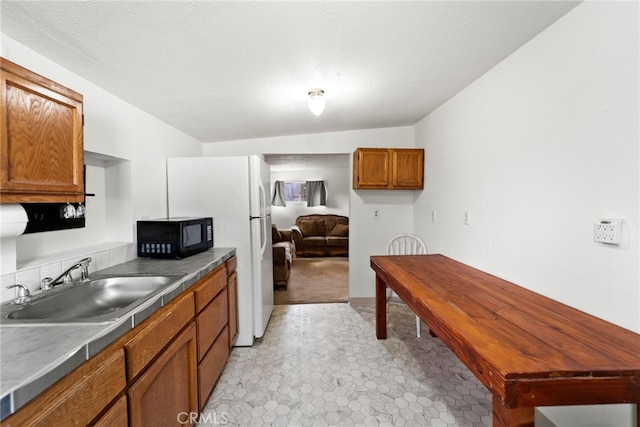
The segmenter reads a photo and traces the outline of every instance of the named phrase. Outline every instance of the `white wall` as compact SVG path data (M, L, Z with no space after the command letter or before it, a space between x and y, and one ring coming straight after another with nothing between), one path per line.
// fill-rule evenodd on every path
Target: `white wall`
M301 170L275 171L271 171L271 190L273 195L274 184L276 180L291 182L314 180L321 180L325 182L325 186L327 190L327 206L321 206L307 207L306 202L287 202L287 207L276 206L272 206L272 223L277 225L280 228L288 228L295 224L297 216L313 214L331 214L349 216L349 200L351 180L351 172L349 167L336 168L312 169Z
M638 237L639 197L639 57L638 2L584 2L415 126L417 145L426 148L426 188L415 204L415 231L430 244L431 249L521 285L629 329L640 332L640 290ZM587 409L544 409L544 413L559 426L633 426L630 408L599 407ZM620 246L593 243L593 223L603 217L624 218L624 240ZM463 225L463 211L470 211L471 224ZM432 210L437 210L437 222L431 222Z
M349 290L350 298L374 298L374 275L369 264L369 256L376 254L384 254L389 240L397 234L412 231L414 200L419 191L352 190L349 183L349 209L350 225ZM390 128L290 136L225 142L205 143L203 151L205 156L281 154L329 154L344 153L351 154L359 147L375 147L410 148L414 147L414 136L413 127ZM371 218L371 210L375 207L380 207L383 216L376 220Z

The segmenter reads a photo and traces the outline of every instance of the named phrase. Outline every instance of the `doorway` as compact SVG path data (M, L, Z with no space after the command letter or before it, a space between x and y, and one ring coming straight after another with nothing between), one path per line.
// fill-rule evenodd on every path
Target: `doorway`
M272 206L272 223L286 236L291 234L291 230L296 224L297 218L307 215L337 215L349 217L349 203L351 176L350 163L350 154L342 153L332 154L267 154L263 157L271 169L271 185L272 193L276 181L290 182L324 181L327 195L326 205L309 207L305 201L287 201L285 206ZM274 291L274 301L276 305L315 303L343 303L349 300L348 284L349 260L348 256L302 256L292 254L286 287L281 281Z

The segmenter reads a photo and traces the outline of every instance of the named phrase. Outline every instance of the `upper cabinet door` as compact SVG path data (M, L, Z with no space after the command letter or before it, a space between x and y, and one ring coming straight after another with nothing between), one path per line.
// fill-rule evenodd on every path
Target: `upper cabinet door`
M376 189L389 187L391 183L390 176L391 171L390 166L390 153L388 149L368 148L358 148L353 155L353 189Z
M375 148L357 148L353 155L353 189L403 189L408 190L423 189L424 183L424 149L397 149Z
M57 202L82 202L84 197L83 168L83 96L29 70L0 57L0 117L2 125L0 159L0 199L2 203Z
M394 149L392 152L392 187L399 189L422 189L424 185L424 149Z

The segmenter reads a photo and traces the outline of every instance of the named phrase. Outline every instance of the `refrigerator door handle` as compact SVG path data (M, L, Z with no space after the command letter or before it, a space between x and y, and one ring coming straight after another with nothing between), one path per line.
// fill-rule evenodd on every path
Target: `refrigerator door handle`
M266 219L261 217L260 222L260 223L262 234L261 238L262 242L261 249L261 261L264 260L264 256L267 244L267 236L266 223Z
M265 189L263 184L261 180L258 180L258 185L260 193L259 194L260 199L259 203L259 216L263 217L266 216L266 198Z
M260 193L260 212L261 220L260 218L261 238L261 262L264 258L264 254L266 249L267 243L267 238L266 221L264 217L266 214L266 196L264 187L262 181L258 179L258 185Z

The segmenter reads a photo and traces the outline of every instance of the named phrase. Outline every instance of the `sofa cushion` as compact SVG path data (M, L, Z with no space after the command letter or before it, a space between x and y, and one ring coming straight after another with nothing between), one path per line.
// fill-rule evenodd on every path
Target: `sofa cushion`
M325 235L330 235L331 231L335 228L336 225L341 224L348 224L348 220L346 217L331 215L327 215L322 218L325 228Z
M322 236L325 235L319 231L318 222L314 221L302 221L299 223L299 227L304 237Z
M348 247L349 243L349 241L348 237L340 237L328 236L326 239L326 245L329 247Z
M327 245L327 242L325 237L319 236L313 236L311 237L307 237L303 238L303 244L304 246L313 247L322 247Z
M329 234L329 236L340 237L348 237L349 233L349 226L345 224L338 224L333 227L333 228Z

